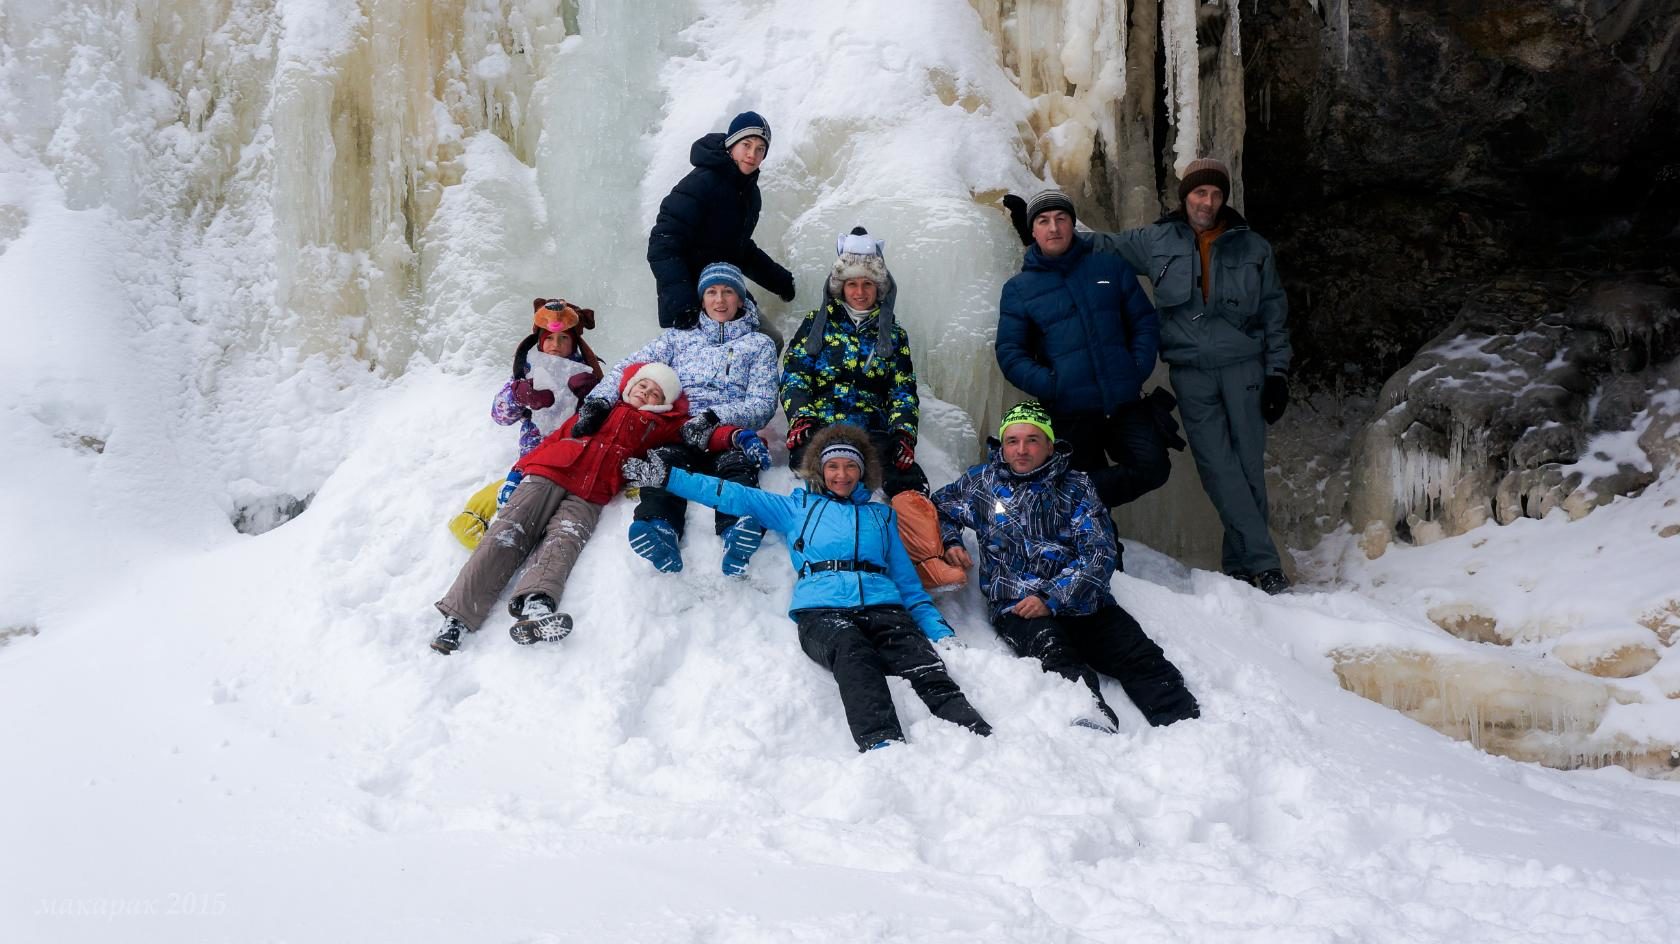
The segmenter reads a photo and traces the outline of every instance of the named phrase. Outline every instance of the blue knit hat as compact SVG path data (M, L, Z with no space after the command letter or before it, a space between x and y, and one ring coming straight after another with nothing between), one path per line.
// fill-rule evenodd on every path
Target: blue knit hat
M705 267L700 274L697 287L697 294L703 296L707 288L716 285L724 285L731 288L744 301L748 296L744 276L736 266L722 262L716 262Z
M745 137L758 136L764 140L767 149L771 140L771 132L767 121L757 113L752 111L746 111L737 115L730 123L724 144L726 150Z

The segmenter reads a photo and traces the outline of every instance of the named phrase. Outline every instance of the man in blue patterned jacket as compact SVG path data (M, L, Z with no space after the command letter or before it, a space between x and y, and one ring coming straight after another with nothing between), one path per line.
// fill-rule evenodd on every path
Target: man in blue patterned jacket
M947 563L967 569L974 565L960 541L963 527L977 532L981 583L994 628L1018 655L1036 657L1045 669L1089 686L1102 717L1083 716L1074 723L1111 732L1117 729L1117 718L1101 696L1097 673L1115 678L1152 726L1200 716L1198 705L1179 672L1110 593L1109 580L1116 567L1118 548L1105 522L1106 510L1087 474L1069 468L1071 449L1056 442L1050 416L1041 404L1028 401L1005 413L990 459L935 493Z

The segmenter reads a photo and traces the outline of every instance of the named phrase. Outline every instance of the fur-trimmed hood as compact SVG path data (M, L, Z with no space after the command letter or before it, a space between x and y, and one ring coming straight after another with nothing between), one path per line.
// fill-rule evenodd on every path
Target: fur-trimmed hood
M809 485L811 489L820 494L828 494L823 480L821 455L824 449L836 442L843 442L855 447L864 458L863 476L860 486L868 489L872 492L879 490L882 478L882 467L881 460L864 430L848 423L837 423L820 430L809 442L804 453L798 473Z

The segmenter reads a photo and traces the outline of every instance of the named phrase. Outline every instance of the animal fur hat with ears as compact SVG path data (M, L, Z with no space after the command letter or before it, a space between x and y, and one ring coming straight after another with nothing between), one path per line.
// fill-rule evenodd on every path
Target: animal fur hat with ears
M599 358L583 338L581 332L595 328L595 313L592 309L579 307L562 299L550 299L539 297L533 300L532 332L519 347L514 357L513 376L517 379L526 377L525 362L528 352L539 345L551 324L558 323L567 326L560 329L572 337L576 349L598 380L604 374Z

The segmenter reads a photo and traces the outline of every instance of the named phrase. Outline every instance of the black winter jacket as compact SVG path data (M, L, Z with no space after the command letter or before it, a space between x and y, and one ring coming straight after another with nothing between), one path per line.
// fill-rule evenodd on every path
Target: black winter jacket
M693 322L677 324L684 311L698 308L697 282L702 268L716 261L735 265L749 278L788 301L795 295L792 275L753 243L752 236L761 212L761 198L757 184L758 172L743 176L724 147L725 134L711 132L693 143L689 159L695 168L678 183L663 201L649 237L647 257L658 287L659 323L661 328L693 327Z

